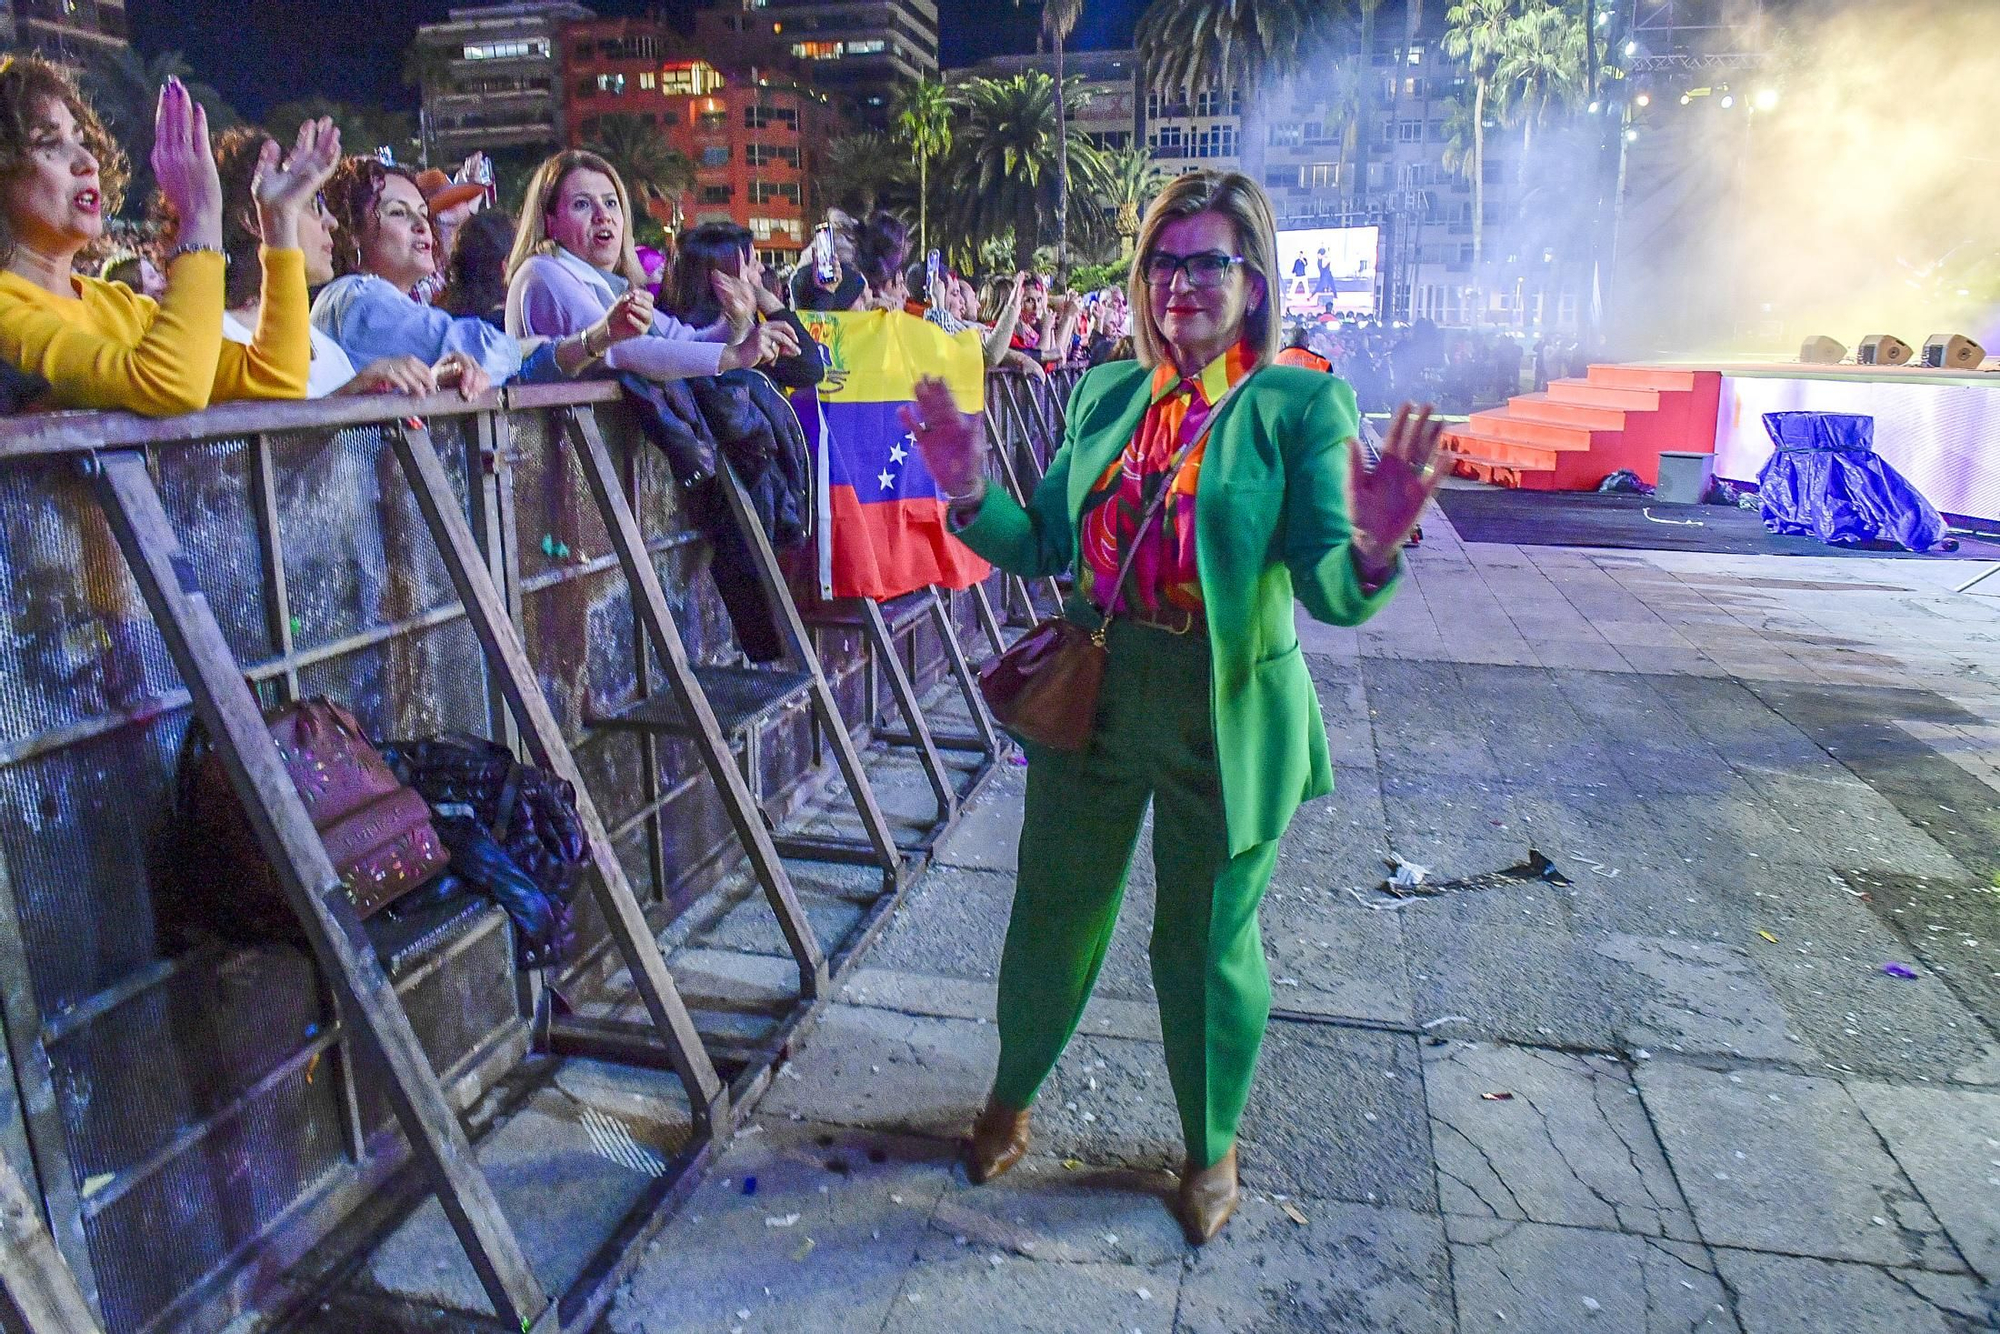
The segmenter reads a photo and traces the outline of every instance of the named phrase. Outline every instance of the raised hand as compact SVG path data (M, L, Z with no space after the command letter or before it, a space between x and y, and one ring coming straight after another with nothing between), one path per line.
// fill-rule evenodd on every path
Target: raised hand
M721 308L723 316L734 330L747 330L754 320L757 309L755 293L748 279L716 269L711 271L710 280L711 288Z
M291 153L280 164L276 142L266 140L251 184L264 242L277 249L297 246L297 219L331 175L340 161L340 133L330 118L304 121L299 130Z
M150 160L161 192L180 220L180 244L221 250L222 191L210 141L206 112L176 77L162 85L157 106L155 138Z
M934 377L923 377L916 382L913 404L897 409L903 425L909 431L932 476L949 496L966 497L977 493L983 481L986 444L981 419L960 412L946 383Z
M1349 507L1353 546L1365 572L1385 572L1392 569L1397 551L1419 520L1424 506L1436 490L1443 474L1437 455L1441 423L1433 419L1430 404L1415 410L1408 402L1400 407L1382 448L1380 461L1370 470L1356 438L1347 440L1350 466Z

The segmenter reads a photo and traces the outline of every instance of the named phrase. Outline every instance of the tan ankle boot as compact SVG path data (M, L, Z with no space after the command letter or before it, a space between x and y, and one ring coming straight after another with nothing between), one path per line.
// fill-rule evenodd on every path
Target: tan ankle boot
M982 1184L1012 1168L1025 1153L1029 1145L1030 1111L1005 1107L990 1098L973 1125L970 1135L963 1145L963 1159L968 1177L973 1184Z
M1175 1211L1190 1244L1199 1247L1215 1236L1233 1214L1240 1200L1240 1191L1236 1150L1233 1146L1219 1161L1205 1169L1195 1170L1191 1161L1184 1163Z

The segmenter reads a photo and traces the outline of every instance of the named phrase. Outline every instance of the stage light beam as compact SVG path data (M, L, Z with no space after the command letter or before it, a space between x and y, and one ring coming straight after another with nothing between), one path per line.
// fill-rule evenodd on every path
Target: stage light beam
M1725 109L1733 108L1734 104L1734 99L1732 95L1725 95L1720 102L1720 106Z
M1651 100L1650 94L1642 91L1635 99L1635 104L1642 108L1650 106Z
M1767 88L1759 91L1755 98L1755 105L1758 110L1770 111L1778 104L1779 96L1775 89Z
M1636 56L1638 49L1638 45L1636 41L1628 41L1623 48L1624 54L1628 57Z

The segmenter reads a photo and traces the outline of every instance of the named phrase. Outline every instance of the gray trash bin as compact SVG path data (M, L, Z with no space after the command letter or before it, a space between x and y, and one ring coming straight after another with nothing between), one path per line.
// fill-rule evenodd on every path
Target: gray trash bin
M1656 501L1675 504L1699 504L1708 493L1714 474L1714 455L1688 451L1662 451L1659 457L1658 479L1655 496Z

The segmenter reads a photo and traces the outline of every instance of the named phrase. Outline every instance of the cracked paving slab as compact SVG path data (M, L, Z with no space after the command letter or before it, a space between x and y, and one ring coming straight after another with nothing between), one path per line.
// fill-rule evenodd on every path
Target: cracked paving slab
M1789 1027L1787 1015L1746 952L1720 944L1685 939L1615 933L1595 943L1599 954L1627 965L1636 1011L1619 1034L1626 1046L1726 1055L1792 1063L1815 1060L1818 1052Z
M1296 1196L1283 1201L1252 1194L1222 1235L1201 1249L1182 1283L1177 1334L1452 1334L1450 1270L1442 1223L1435 1215ZM1283 1211L1289 1203L1304 1222Z
M2000 1326L2000 1294L1965 1277L1717 1248L1716 1267L1733 1292L1744 1334L1928 1334L1985 1334Z
M1846 1088L1934 1212L1971 1267L1989 1283L2000 1285L2000 1094L1890 1085L1853 1081Z
M822 1126L779 1124L740 1133L690 1200L651 1245L632 1278L615 1296L606 1324L611 1334L673 1334L740 1329L746 1334L873 1334L881 1328L917 1255L932 1211L950 1179L951 1146L939 1142Z
M1722 1286L1711 1269L1703 1248L1696 1244L1610 1232L1488 1219L1447 1217L1445 1224L1452 1251L1459 1334L1739 1334Z
M1938 1220L1905 1176L1847 1091L1834 1081L1771 1071L1721 1072L1655 1061L1641 1065L1635 1078L1704 1240L1716 1245L1947 1271L1964 1269Z
M1695 1242L1699 1237L1623 1063L1611 1059L1482 1044L1454 1043L1424 1051L1425 1080L1442 1206L1447 1213L1598 1228ZM1503 1101L1482 1096L1502 1092L1513 1095Z

